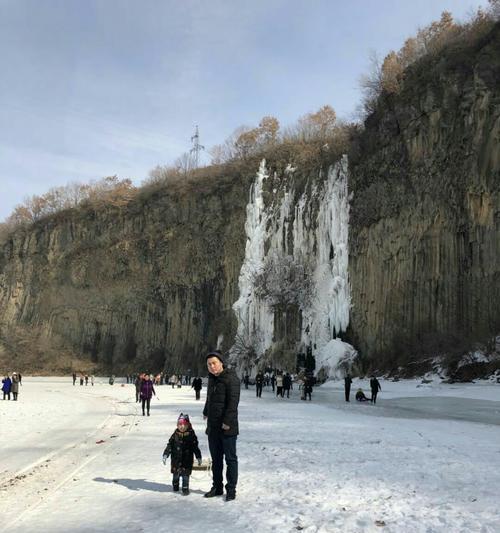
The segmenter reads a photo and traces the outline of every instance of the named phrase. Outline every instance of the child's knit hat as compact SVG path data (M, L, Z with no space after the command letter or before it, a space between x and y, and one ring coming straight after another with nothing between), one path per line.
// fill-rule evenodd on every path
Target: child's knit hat
M190 425L190 421L189 416L190 415L181 413L178 418L177 423L177 424L181 424L184 423Z

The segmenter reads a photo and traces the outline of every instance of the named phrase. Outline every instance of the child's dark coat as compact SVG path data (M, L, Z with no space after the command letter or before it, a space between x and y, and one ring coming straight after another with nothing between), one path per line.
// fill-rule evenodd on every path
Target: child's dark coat
M193 463L193 455L195 455L197 459L201 459L201 453L198 444L198 439L193 429L189 429L184 432L175 431L170 438L166 448L165 447L164 455L171 455L171 473L179 473L183 475L191 475Z

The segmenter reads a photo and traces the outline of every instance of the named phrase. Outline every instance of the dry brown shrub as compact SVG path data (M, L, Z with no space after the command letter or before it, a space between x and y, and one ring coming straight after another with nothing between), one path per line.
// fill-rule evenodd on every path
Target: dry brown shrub
M385 58L382 65L382 89L389 93L397 93L400 91L404 67L400 58L394 51L391 51Z
M487 10L479 9L472 15L468 21L461 24L454 21L451 13L444 11L439 20L419 29L416 36L406 40L402 48L397 52L391 51L381 64L374 54L370 60L370 71L360 79L360 84L363 95L360 118L364 118L375 111L379 97L384 92L391 94L397 93L401 90L404 83L405 71L408 67L424 57L435 56L442 52L445 48L462 44L471 44L475 42L489 31L500 16L500 0L489 0L489 6Z

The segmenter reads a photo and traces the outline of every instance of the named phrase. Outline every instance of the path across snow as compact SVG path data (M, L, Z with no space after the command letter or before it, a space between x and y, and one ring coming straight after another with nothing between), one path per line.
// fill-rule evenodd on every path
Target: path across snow
M412 381L393 384L382 381L382 391L377 406L343 402L340 382L318 388L312 403L294 399L277 399L266 389L261 400L255 399L253 390L242 390L238 447L240 474L237 501L227 503L221 498L206 500L201 496L212 485L208 473L193 472L189 497L171 492L171 476L160 457L180 411L189 413L206 457L208 453L201 413L204 399L197 403L190 388L157 387L160 400L153 399L151 418L139 416L132 385L97 383L95 387L72 387L70 379L24 379L18 402L0 401L0 531L49 533L171 531L196 532L337 532L500 532L498 493L500 485L500 429L494 412L500 408L500 386L486 385L419 387ZM474 399L492 407L481 424L467 421L481 406ZM464 420L447 420L455 397L460 411L468 413ZM412 408L412 395L418 412L405 416L405 409ZM441 405L429 420L423 417L437 404Z

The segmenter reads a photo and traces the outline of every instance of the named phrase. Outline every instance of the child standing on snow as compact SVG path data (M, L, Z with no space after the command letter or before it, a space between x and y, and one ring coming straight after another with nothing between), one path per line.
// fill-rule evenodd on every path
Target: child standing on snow
M196 456L199 465L201 465L202 457L198 444L198 440L190 422L189 415L180 413L177 423L177 428L170 438L168 443L163 453L163 463L166 464L167 458L171 455L171 473L173 474L172 485L174 491L179 491L179 481L182 476L182 495L189 495L189 476L191 475L193 463L193 455Z

